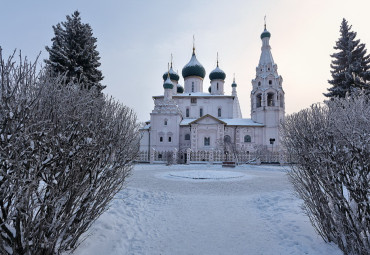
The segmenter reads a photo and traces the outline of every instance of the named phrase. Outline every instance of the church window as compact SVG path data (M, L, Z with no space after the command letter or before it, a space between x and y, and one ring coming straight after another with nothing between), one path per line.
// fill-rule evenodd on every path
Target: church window
M282 107L283 109L284 105L284 99L283 95L280 95L280 107Z
M216 86L217 84L217 90L219 90L219 84L217 82Z
M258 83L258 86L262 85L261 84L260 80Z
M191 98L191 104L196 104L197 103L197 99L195 98Z
M203 108L200 108L199 114L201 118L203 115Z
M164 125L167 126L168 122L167 120L168 119L164 120Z
M269 85L273 84L272 83L272 80L269 80Z
M268 71L270 71L270 68L268 68Z
M190 140L190 134L185 134L185 140Z
M204 137L204 146L210 146L210 137Z
M163 137L161 135L159 140L161 141L159 142L163 142Z
M270 106L274 106L274 94L272 93L268 93L267 96L267 105Z
M222 113L222 112L221 108L218 108L218 117L221 117Z
M194 82L192 82L192 92L194 92Z
M227 143L231 143L231 137L229 135L225 135L224 138L224 142Z
M189 111L189 108L186 108L186 117L189 117L190 114L189 113L190 109Z
M251 136L249 135L245 135L244 138L244 142L246 143L250 143L251 141Z
M168 138L168 142L171 142L172 141L172 137L170 135Z
M256 106L257 108L261 107L262 99L262 94L258 94L256 97Z

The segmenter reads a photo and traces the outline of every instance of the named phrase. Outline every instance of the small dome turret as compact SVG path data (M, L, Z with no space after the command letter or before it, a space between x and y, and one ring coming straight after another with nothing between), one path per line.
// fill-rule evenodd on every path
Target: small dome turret
M180 94L184 93L184 89L183 86L182 86L179 84L177 84L177 93Z
M265 38L266 37L270 38L271 37L271 33L270 32L266 30L266 27L265 29L261 35L261 39Z
M235 74L234 72L233 83L231 84L232 88L236 88L237 86L236 82L235 81Z
M167 72L164 73L163 76L162 75L164 82L167 78L168 74L169 73L170 79L170 80L179 81L180 78L178 74L176 74L178 73L174 71L172 67L172 62L171 65L169 72Z
M211 72L209 76L210 80L220 79L221 80L225 80L226 76L225 72L219 68L218 64L217 63L217 67Z
M174 86L171 80L170 81L170 77L169 74L163 85L163 88L166 89L173 89L173 85Z
M185 78L191 76L197 76L203 78L205 77L206 73L204 68L201 63L197 60L195 53L195 49L193 47L193 53L190 61L186 64L182 70L182 76Z

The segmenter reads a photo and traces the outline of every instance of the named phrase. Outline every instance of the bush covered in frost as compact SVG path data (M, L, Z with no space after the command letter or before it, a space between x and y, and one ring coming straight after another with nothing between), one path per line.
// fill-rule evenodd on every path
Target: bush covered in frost
M139 147L138 128L135 115L130 109L111 99L102 96L96 97L90 91L78 89L79 85L63 84L64 77L51 77L45 72L36 73L36 63L31 64L21 59L16 64L11 56L6 62L0 55L0 219L0 254L57 254L75 249L80 242L80 237L105 210L115 194L121 189L132 167L132 163L137 155Z
M322 105L316 104L307 109L287 117L282 127L283 133L283 143L287 152L295 162L289 174L296 191L304 202L303 208L309 217L314 227L326 242L335 242L345 254L369 254L370 248L370 126L370 95L356 93L341 99L335 98Z

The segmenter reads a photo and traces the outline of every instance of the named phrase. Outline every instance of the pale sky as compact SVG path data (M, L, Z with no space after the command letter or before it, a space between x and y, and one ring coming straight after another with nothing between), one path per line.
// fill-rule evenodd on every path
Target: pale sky
M192 39L194 34L197 57L206 70L206 77L204 81L204 91L208 91L209 83L208 75L216 67L216 55L219 51L220 68L226 72L225 94L230 94L233 72L236 76L237 89L243 117L250 118L250 101L251 81L255 76L255 69L258 63L261 49L260 35L263 30L264 16L267 15L267 28L271 34L270 43L274 60L283 79L283 86L286 96L286 113L291 114L309 106L314 103L323 101L330 77L330 56L334 51L333 47L338 38L341 20L345 17L363 44L370 44L369 16L370 0L309 0L305 1L293 0L226 0L151 1L147 0L117 1L76 0L52 1L48 0L20 1L1 1L0 30L0 43L4 56L8 56L16 48L33 61L41 50L41 60L48 57L45 46L50 46L53 35L52 26L66 20L65 16L70 15L76 10L80 10L83 23L89 23L97 40L97 48L100 53L102 70L104 77L103 84L107 86L105 92L136 111L139 121L149 120L153 105L152 95L163 95L163 83L162 76L165 71L172 52L174 69L178 71L181 78L179 83L184 84L181 74L182 67L190 60L192 49Z

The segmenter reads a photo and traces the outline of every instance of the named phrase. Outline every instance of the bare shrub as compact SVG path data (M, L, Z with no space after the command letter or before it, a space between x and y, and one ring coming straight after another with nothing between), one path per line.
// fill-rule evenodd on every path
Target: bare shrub
M336 98L323 105L315 104L309 108L287 117L282 127L283 135L283 143L288 154L297 164L293 165L289 174L295 189L304 202L303 207L317 232L322 236L325 241L336 243L345 254L369 254L370 246L370 154L370 96L358 93L343 99Z
M139 147L138 130L135 114L128 108L110 98L93 96L89 91L76 89L79 85L63 85L63 77L52 78L46 73L36 73L36 62L31 64L21 58L18 64L14 62L12 56L5 62L0 53L0 101L0 229L0 254L58 254L64 251L74 250L80 242L80 237L107 208L114 195L122 189L125 179L130 173L133 161L137 156Z

